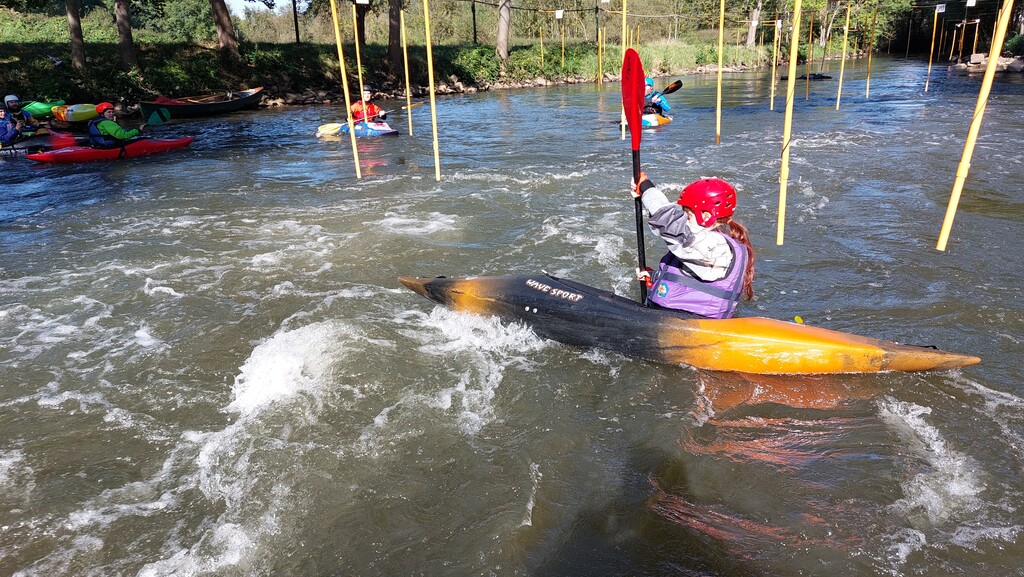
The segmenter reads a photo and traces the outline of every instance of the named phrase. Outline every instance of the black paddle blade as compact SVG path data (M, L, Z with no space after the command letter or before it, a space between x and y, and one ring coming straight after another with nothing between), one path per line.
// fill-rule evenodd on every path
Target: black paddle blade
M682 86L681 80L676 80L664 89L660 94L666 95L671 94L679 90Z

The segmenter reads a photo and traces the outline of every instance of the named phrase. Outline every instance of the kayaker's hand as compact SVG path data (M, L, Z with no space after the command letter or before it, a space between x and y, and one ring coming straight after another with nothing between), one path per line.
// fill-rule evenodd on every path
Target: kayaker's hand
M644 282L647 289L652 288L653 284L651 274L652 269L648 266L645 271L638 268L635 270L636 274L636 279L639 281Z
M640 187L644 182L649 180L645 172L640 172L639 182L631 182L630 192L633 198L639 198L642 196L642 192L640 191Z

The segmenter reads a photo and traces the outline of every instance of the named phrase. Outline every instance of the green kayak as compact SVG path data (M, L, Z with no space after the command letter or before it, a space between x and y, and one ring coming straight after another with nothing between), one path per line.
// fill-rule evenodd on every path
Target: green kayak
M52 110L53 107L63 105L65 100L58 100L49 102L31 101L22 106L22 109L28 112L33 117L39 119L47 118L53 115Z

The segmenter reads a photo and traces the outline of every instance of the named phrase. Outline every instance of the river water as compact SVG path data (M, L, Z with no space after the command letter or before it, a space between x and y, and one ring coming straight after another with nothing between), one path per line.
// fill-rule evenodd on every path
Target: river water
M947 252L934 250L981 80L936 69L925 94L926 62L877 58L865 100L865 61L848 65L841 110L835 111L836 80L798 84L785 245L775 245L784 100L769 111L766 73L727 75L721 145L715 145L714 77L689 77L672 97L674 123L644 134L640 157L654 182L675 189L705 175L734 182L757 255L756 300L741 311L977 355L983 363L954 372L774 378L706 372L645 362L543 340L522 327L446 310L401 287L395 277L551 272L632 297L635 256L629 146L617 133L618 85L577 85L440 98L441 182L434 180L429 107L415 108L413 138L400 111L390 117L401 137L359 141L364 179L356 180L348 141L316 141L317 125L340 119L336 107L306 107L256 111L157 127L158 134L198 136L190 150L146 159L63 167L3 159L0 233L0 574L24 576L365 575L1018 575L1024 559L1024 425L1022 224L1024 220L1020 75L1001 77L992 96ZM664 252L647 234L649 262Z

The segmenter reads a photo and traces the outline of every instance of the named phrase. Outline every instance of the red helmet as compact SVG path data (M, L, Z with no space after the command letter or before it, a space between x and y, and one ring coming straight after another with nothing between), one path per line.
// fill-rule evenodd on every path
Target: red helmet
M700 226L707 227L714 225L717 219L731 216L734 212L737 201L735 189L724 180L716 178L707 178L691 183L683 189L677 202L681 206L691 209L694 213L697 222ZM705 219L704 212L711 214L709 218Z
M101 102L96 106L96 110L97 114L102 115L106 110L110 110L114 108L112 104L108 102Z

